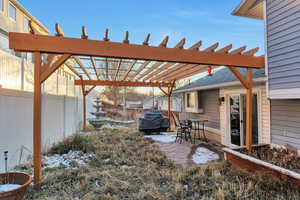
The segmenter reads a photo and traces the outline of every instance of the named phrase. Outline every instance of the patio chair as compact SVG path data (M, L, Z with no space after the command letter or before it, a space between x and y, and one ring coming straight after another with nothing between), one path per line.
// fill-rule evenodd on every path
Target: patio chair
M191 121L187 120L181 120L183 121L179 121L179 127L177 127L177 132L175 141L176 143L178 139L180 139L180 143L182 143L182 141L183 137L186 141L190 140L192 143L191 130Z

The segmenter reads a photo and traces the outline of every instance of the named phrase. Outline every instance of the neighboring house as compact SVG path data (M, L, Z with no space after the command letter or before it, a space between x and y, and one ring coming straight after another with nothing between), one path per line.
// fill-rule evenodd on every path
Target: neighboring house
M284 145L288 144L300 149L300 22L300 1L290 0L243 0L238 7L234 10L233 15L260 19L265 21L265 46L267 85L266 83L268 97L271 103L271 142L275 144Z
M150 97L149 97L145 99L144 98L143 105L143 110L157 109L158 107L158 96L152 96Z
M141 101L132 101L126 100L126 104L125 102L126 108L133 109L139 109L143 107L143 102Z
M13 52L13 51L9 49L8 34L10 32L22 32L26 33L29 32L29 21L31 20L33 23L34 28L41 34L45 35L49 34L49 30L43 25L24 8L18 1L14 0L0 0L0 49L20 57L31 59L31 53L25 53Z
M31 20L35 29L41 34L49 34L47 28L43 25L34 17L16 0L0 0L0 111L0 163L4 160L3 155L3 151L9 151L9 167L13 167L32 153L33 115L33 58L32 53L25 53L15 52L9 49L8 32L29 32L28 22ZM82 120L82 101L81 88L74 86L74 74L62 67L53 74L47 79L43 85L42 112L42 132L43 150L46 151L53 143L61 140L65 137L74 133L81 128ZM4 165L0 164L0 172L3 170Z
M245 141L245 97L246 91L240 83L228 68L224 68L217 71L211 76L207 76L175 90L174 92L183 94L183 111L180 115L180 119L205 119L209 121L206 124L206 129L211 133L209 137L227 146L237 146L244 145ZM266 96L265 79L264 70L254 70L253 74L254 84L253 90L254 94L254 104L253 115L254 119L253 123L254 137L254 143L270 143L270 110L270 105ZM246 72L245 69L238 69L244 76Z
M154 96L146 98L143 102L143 109L146 110L153 109L157 109L163 111L168 111L168 97L166 96ZM171 97L171 111L176 112L182 112L183 108L182 99L182 95L180 94L173 94Z
M170 105L171 111L176 112L182 112L183 108L182 97L183 99L182 94L177 94L173 93L171 97L171 107ZM157 101L159 111L160 110L164 111L168 111L168 97L166 96L158 96Z

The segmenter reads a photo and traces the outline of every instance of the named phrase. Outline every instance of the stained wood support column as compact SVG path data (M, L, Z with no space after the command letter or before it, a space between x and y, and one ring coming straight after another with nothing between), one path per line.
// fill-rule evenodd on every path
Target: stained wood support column
M82 86L81 84L82 89L83 101L83 130L86 131L87 129L86 120L87 122L86 113L86 99L87 95L97 86L93 86L87 90L86 89L85 84L84 86L82 76L80 76L81 82L82 80Z
M169 125L169 129L171 129L171 98L173 91L173 90L175 86L175 80L172 85L172 87L168 87L168 91L167 92L160 87L159 87L162 92L167 96L168 100L168 111Z
M41 146L42 142L41 129L41 118L42 100L41 79L41 53L39 52L35 52L34 54L35 58L34 67L34 92L33 113L33 146L34 178L34 183L36 188L40 188L41 186L41 173L42 175L41 166L42 155Z
M248 151L252 151L253 139L253 93L253 76L252 78L253 69L251 68L247 68L246 78L245 79L239 71L238 71L236 67L228 67L231 71L246 89L246 146Z
M248 89L247 87L246 100L246 145L248 150L250 151L252 150L253 138L253 98L252 79L252 69L248 68L247 69L247 77L246 77L249 87Z

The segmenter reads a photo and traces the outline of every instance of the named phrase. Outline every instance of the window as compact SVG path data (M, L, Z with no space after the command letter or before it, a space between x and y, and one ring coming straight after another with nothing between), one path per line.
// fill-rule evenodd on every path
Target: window
M4 50L8 52L9 52L9 44L8 37L5 35L1 33L0 34L0 49Z
M29 19L25 17L24 18L24 22L23 27L25 32L29 32L30 28L29 30Z
M3 13L4 9L4 0L0 0L0 11L2 11Z
M15 7L11 4L9 4L9 17L14 20L16 21L16 13L17 11Z
M196 108L196 95L193 91L192 93L187 93L186 100L187 103L186 104L187 108Z

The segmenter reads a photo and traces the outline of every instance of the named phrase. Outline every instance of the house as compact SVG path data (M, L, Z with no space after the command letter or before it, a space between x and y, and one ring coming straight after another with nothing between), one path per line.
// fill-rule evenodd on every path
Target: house
M183 87L177 89L173 92L177 94L182 93L183 111L180 115L180 119L204 119L208 120L205 126L209 138L221 143L226 146L240 146L245 144L245 97L246 91L244 88L228 68L222 68L214 73L210 76L206 76ZM253 115L254 119L253 124L254 136L254 143L270 143L270 110L270 103L266 95L266 88L265 83L266 79L264 70L253 70L253 89L254 97ZM244 76L246 72L245 69L238 69Z
M154 96L146 98L143 102L143 108L144 110L157 109L163 111L168 111L168 97L164 95L160 96ZM183 111L182 102L182 94L178 94L172 94L171 99L171 111L176 112L181 112Z
M158 96L151 96L143 100L143 110L147 110L156 109L158 108Z
M267 80L266 84L267 92L267 96L270 101L271 123L271 143L275 144L284 145L288 144L300 150L300 63L300 25L299 21L300 17L300 1L284 0L285 1L265 0L243 0L233 12L233 15L254 18L264 20L265 36L266 74Z
M4 160L3 155L3 151L8 151L9 158L8 163L10 168L23 161L27 156L32 154L33 144L32 139L33 125L32 121L33 115L33 64L34 58L32 53L26 53L14 52L8 48L8 32L29 32L28 23L31 19L33 28L40 34L46 35L50 33L47 28L16 0L0 0L0 111L0 163ZM42 106L43 104L42 121L43 124L42 129L43 150L46 151L49 146L69 135L74 133L81 128L82 120L82 101L81 88L75 87L74 82L74 74L62 66L59 70L48 78L42 89L43 93ZM0 173L4 167L1 163L0 168Z

